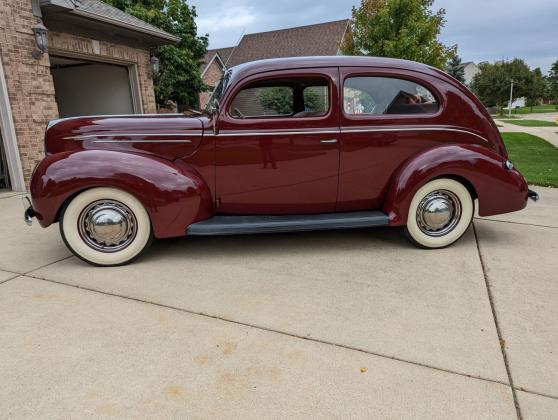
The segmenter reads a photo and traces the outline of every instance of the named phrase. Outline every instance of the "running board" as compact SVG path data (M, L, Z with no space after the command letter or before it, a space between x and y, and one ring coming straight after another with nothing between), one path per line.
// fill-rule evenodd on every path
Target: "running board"
M187 235L229 235L286 232L339 229L362 228L368 227L389 226L388 216L380 211L361 211L356 212L298 215L281 215L277 216L263 215L254 215L250 216L240 215L218 215L206 220L190 225L187 230Z

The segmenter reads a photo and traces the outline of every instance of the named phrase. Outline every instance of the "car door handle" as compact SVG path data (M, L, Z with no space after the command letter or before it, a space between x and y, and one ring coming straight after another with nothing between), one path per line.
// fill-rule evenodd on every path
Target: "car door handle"
M338 142L338 140L336 139L324 139L319 141L322 143L325 144L334 144Z

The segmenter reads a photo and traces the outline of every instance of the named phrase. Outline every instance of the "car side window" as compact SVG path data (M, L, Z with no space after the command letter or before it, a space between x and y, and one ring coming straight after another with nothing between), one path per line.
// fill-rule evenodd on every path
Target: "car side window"
M321 115L326 114L329 108L328 86L308 86L303 89L304 108L304 112L308 114Z
M230 108L230 114L236 118L242 118L268 116L288 116L294 114L294 88L286 86L266 86L247 88L239 92L232 102Z
M438 111L439 105L434 95L425 87L417 83L407 80L388 77L352 77L346 79L344 85L344 95L343 100L344 112L349 115L419 114L433 114Z
M326 115L329 110L330 104L328 82L324 77L295 77L297 78L260 81L245 87L237 94L231 102L228 111L230 116L237 119L271 117L283 117L300 118Z

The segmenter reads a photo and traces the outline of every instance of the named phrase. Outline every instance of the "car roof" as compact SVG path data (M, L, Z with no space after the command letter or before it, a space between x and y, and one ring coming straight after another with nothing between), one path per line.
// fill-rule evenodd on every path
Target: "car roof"
M392 68L416 71L428 74L439 76L441 72L436 68L420 63L412 61L392 58L360 56L313 56L311 57L297 57L270 59L261 60L245 63L235 66L230 69L233 81L237 81L251 75L266 72L290 69L312 68L323 67L377 67Z

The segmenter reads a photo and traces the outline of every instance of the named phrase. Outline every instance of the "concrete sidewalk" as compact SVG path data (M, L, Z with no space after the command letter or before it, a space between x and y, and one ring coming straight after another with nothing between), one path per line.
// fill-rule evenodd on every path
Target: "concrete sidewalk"
M557 147L558 147L558 124L554 127L534 127L520 126L508 123L501 120L496 120L496 123L502 127L498 127L501 132L522 132L534 135L542 138ZM527 114L516 117L519 119L529 119L554 122L556 114L552 113L544 114Z
M156 242L148 253L130 266L106 269L92 267L71 256L60 239L57 225L45 230L37 226L24 227L20 197L0 193L0 211L4 219L0 231L0 377L0 418L459 418L532 419L549 419L558 417L558 258L558 190L534 187L541 195L541 201L516 214L479 219L461 241L448 249L433 251L415 249L394 229L362 230L212 238L182 238Z

